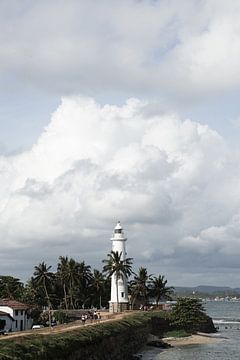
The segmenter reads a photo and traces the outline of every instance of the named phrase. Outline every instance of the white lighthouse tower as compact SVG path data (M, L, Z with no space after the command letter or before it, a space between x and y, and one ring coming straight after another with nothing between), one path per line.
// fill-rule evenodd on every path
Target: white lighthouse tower
M128 309L128 303L129 305L128 296L127 278L124 275L116 281L116 276L114 273L111 278L111 299L109 303L109 311L112 312L123 311ZM126 249L125 244L127 239L124 235L123 229L119 221L116 226L114 230L113 237L111 238L112 244L112 251L116 252L121 253L121 260L125 261L126 257ZM117 307L117 302L118 304L118 310Z

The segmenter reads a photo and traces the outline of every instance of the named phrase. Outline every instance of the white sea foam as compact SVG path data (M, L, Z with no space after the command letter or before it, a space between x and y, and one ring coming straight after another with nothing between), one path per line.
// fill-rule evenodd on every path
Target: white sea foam
M225 325L229 324L229 325L231 324L240 325L240 321L233 320L223 319L214 319L213 322L215 324L222 325L220 324L224 325L227 324Z

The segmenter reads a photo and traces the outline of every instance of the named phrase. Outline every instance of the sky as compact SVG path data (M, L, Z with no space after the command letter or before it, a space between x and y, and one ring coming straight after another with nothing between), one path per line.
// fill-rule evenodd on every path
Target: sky
M134 258L134 271L146 266L150 274L164 274L171 285L194 286L199 284L239 287L240 225L240 66L240 2L236 0L101 0L54 0L50 1L16 0L0 1L0 256L0 274L16 276L25 282L33 274L34 266L44 261L55 269L59 256L69 256L99 269L111 248L111 237L116 222L120 220L125 230L128 256Z

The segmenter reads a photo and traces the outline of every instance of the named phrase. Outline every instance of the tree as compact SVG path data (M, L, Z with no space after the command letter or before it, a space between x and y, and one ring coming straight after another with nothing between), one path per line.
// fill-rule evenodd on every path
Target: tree
M156 301L156 305L158 306L158 304L161 299L166 300L170 300L172 299L171 295L173 292L174 288L172 287L168 287L167 285L167 281L164 276L165 275L159 275L158 277L154 277L151 279L150 288L150 295L154 297Z
M152 275L148 275L147 270L146 268L142 267L140 267L138 273L139 274L135 274L134 278L130 283L130 289L132 301L132 307L133 309L136 299L138 299L146 304L148 299L149 293L149 286L151 278Z
M54 318L57 322L57 323L61 324L68 323L70 321L68 315L62 310L57 310L59 311L55 311L54 314Z
M48 290L52 284L53 278L54 280L54 274L48 270L52 269L51 268L51 266L48 266L43 262L36 266L35 265L35 270L33 274L34 276L33 281L38 287L43 288L46 298L48 306L49 326L51 326L51 307L52 307L50 298Z
M193 332L198 331L201 327L201 325L207 322L209 318L206 314L203 306L200 299L193 298L178 298L177 302L173 309L171 313L172 325L176 326L181 329L183 329L189 332Z
M24 291L24 287L22 282L17 278L10 276L0 276L0 297L3 298L8 298L18 300L22 300L22 298Z
M101 299L103 295L105 288L105 283L106 281L103 274L98 270L94 269L92 278L91 279L90 287L91 291L93 305L98 306L98 304L100 309L101 307Z
M106 264L103 268L103 272L107 273L107 275L109 278L113 276L114 280L115 278L116 285L117 307L117 313L119 310L119 301L118 286L118 282L119 280L124 278L124 277L128 278L132 273L132 258L127 258L124 260L122 260L122 252L114 251L110 251L112 252L107 255L108 257L109 258L102 261Z
M90 301L90 285L92 277L91 268L88 264L87 266L83 260L82 262L78 263L76 263L76 265L78 276L75 283L75 289L74 293L75 297L75 304L80 303L84 309L87 303L91 302Z
M74 287L78 281L79 276L78 269L78 264L72 257L69 261L68 270L68 279L69 287L70 299L70 303L73 310L75 308L74 303Z
M68 257L60 256L59 259L59 261L57 269L57 275L63 287L64 298L65 308L66 309L68 310L68 288L69 270L69 262Z
M46 297L44 289L37 284L36 283L34 277L31 277L27 282L25 286L24 291L23 301L28 303L29 304L36 305L41 308L46 305Z

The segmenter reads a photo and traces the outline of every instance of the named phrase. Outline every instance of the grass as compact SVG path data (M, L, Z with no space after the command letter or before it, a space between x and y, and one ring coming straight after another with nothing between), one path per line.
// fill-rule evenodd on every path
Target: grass
M171 330L173 331L169 331L164 333L164 337L171 337L178 338L191 336L191 334L190 333L185 331L186 330Z
M75 329L65 333L43 335L34 333L25 337L2 340L1 343L0 360L5 360L9 359L18 360L49 360L74 358L74 353L79 351L79 358L90 358L89 352L95 353L94 358L103 359L100 355L97 358L98 349L104 341L110 344L115 341L114 338L124 339L123 344L127 344L129 339L129 346L137 341L139 336L145 337L147 332L148 325L151 317L149 313L140 313L138 314L130 315L122 320L103 323L94 326L83 327L79 329ZM126 348L126 353L129 351ZM114 349L110 349L112 352Z

